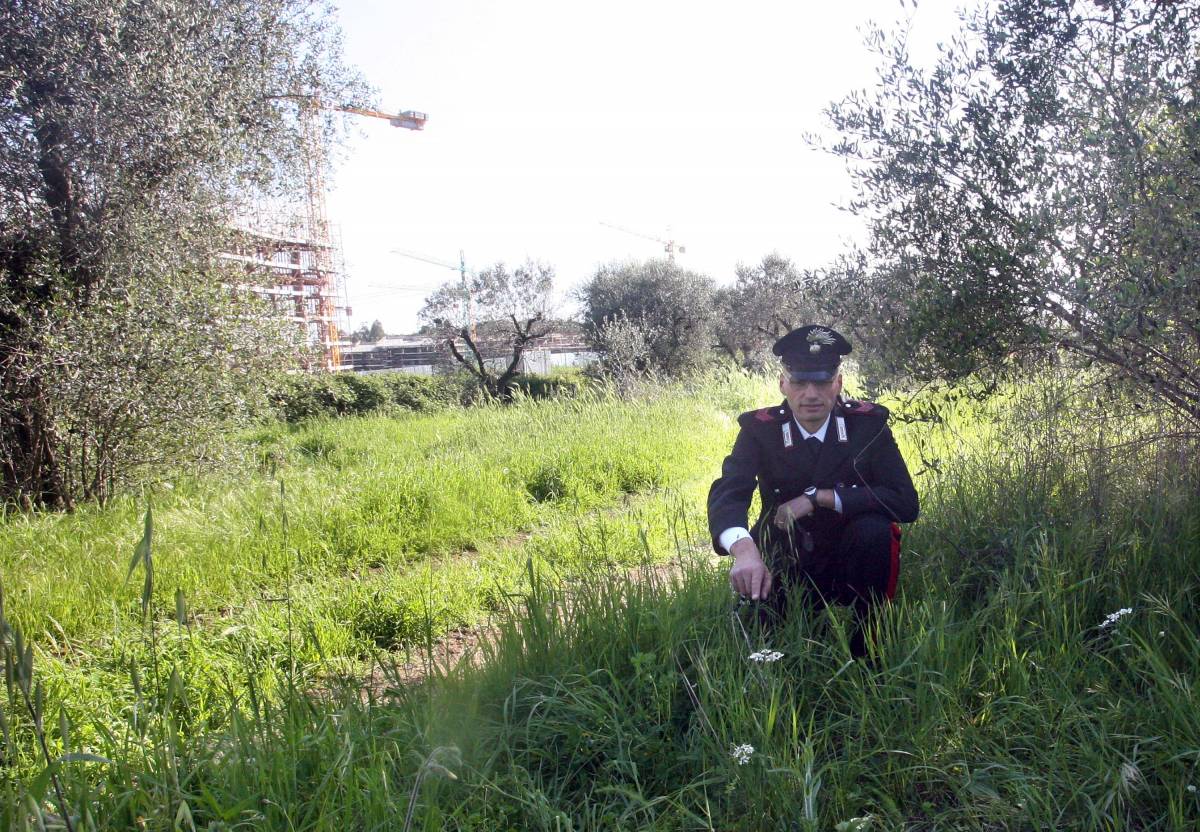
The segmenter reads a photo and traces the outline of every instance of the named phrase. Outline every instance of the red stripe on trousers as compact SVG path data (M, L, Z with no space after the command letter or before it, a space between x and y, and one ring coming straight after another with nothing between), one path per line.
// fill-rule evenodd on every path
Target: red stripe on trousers
M892 531L890 558L890 572L884 596L889 600L893 599L897 585L900 565L901 530L898 524L892 523L891 527Z

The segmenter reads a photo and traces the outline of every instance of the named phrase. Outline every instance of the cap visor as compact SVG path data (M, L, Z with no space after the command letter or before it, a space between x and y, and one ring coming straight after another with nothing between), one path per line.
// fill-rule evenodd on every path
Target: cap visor
M837 370L806 370L802 371L789 371L789 379L794 382L811 381L832 381L837 375Z

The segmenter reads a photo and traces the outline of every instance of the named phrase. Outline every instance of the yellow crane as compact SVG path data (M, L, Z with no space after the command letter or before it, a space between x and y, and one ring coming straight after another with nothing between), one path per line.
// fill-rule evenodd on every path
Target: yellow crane
M318 318L324 329L324 342L327 370L337 370L341 365L341 343L340 311L347 309L344 299L339 307L337 301L345 296L339 275L334 272L332 236L330 232L326 202L326 186L320 153L313 151L323 139L314 114L315 109L325 108L357 115L385 120L395 127L413 130L423 130L428 117L426 113L408 109L397 114L351 105L327 105L310 98L307 104L301 108L301 118L306 146L305 159L309 237L316 245L314 251L317 272L322 283L318 303Z
M424 113L412 110L407 110L397 114L392 114L372 109L346 105L337 107L333 109L344 112L387 120L392 126L414 130L423 130L428 116Z
M686 248L674 239L669 226L667 230L668 239L664 239L645 234L617 225L601 221L600 224L627 234L656 242L664 246L664 250L667 255L668 262L674 263L675 259L674 256L676 251L681 254L686 254Z

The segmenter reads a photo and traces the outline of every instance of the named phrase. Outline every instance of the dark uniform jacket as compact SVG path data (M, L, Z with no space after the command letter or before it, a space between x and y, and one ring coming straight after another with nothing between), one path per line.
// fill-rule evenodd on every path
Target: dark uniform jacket
M730 454L724 460L721 476L711 486L708 499L709 526L716 552L726 554L717 541L720 534L731 527L747 527L764 557L786 555L802 556L797 547L798 535L778 530L770 523L779 505L798 496L809 486L835 489L841 500L842 512L820 507L814 515L798 523L812 534L818 567L822 549L827 549L846 522L862 512L876 512L895 522L912 522L918 515L918 498L909 473L887 423L888 410L871 402L838 402L833 409L819 455L815 458L803 439L786 400L781 405L744 413L737 418L741 429ZM761 500L761 513L752 527L747 524L747 516L756 486ZM841 441L840 419L844 425L845 441Z

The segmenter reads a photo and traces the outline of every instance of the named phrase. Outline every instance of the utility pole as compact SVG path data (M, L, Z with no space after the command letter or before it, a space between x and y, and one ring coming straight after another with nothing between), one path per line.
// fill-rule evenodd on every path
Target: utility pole
M463 249L460 249L460 268L461 284L464 297L465 309L465 315L472 341L476 340L476 333L473 314L472 301L470 289L467 280L467 271L465 263L465 254Z

